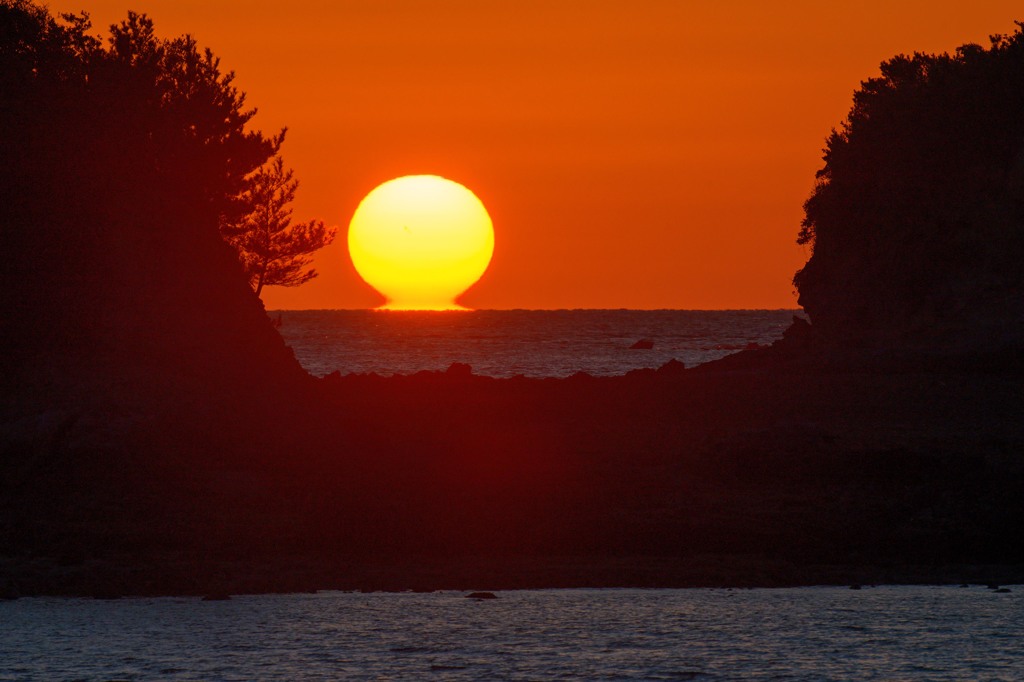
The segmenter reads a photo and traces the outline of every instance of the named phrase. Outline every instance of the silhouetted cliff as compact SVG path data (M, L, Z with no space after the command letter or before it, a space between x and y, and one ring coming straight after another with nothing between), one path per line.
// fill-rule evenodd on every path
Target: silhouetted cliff
M6 401L49 400L79 389L101 402L110 391L137 389L134 399L167 387L273 393L283 384L301 380L303 374L248 287L234 253L218 236L218 218L233 209L232 202L244 176L272 154L273 142L243 129L251 114L242 110L242 99L208 53L203 55L189 39L157 40L147 19L134 15L114 30L110 47L103 47L82 20L60 23L29 2L0 3L0 222L0 335L4 345L0 369Z
M801 242L813 244L813 256L795 278L802 304L812 320L816 338L829 347L863 345L896 349L930 349L940 351L999 350L1024 347L1024 183L1024 34L1019 30L1011 36L994 37L990 49L965 44L954 54L899 56L882 64L880 77L868 79L854 95L854 106L841 128L829 137L817 186L806 204Z

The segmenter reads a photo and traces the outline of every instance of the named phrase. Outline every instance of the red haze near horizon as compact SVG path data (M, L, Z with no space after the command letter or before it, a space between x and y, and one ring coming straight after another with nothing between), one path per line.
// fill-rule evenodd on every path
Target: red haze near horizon
M650 1L646 3L538 1L508 3L395 1L234 3L221 0L61 0L50 3L53 12L89 10L100 33L131 9L151 15L162 38L189 32L218 55L259 113L252 124L268 133L290 127L282 155L301 181L295 208L296 219L318 218L339 227L339 238L315 258L320 277L297 289L273 287L262 294L268 308L367 308L382 301L358 276L347 255L345 231L359 200L382 181L409 174L441 174L470 188L486 204L496 231L494 258L487 273L460 301L474 308L795 308L791 276L810 255L794 241L828 132L844 118L858 83L878 73L879 62L899 53L942 52L1014 29L1013 20L1024 18L1019 2L873 1L852 5L801 0L787 3Z

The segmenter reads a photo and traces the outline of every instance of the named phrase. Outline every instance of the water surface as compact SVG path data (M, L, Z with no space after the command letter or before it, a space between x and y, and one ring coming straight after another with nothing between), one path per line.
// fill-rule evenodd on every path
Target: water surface
M225 602L205 602L190 598L100 600L36 598L0 603L0 680L329 680L333 679L540 680L578 679L599 680L908 680L1019 680L1024 661L1019 635L1024 627L1024 589L1001 595L977 586L968 588L944 587L810 588L737 590L550 590L505 592L489 602L464 599L464 593L400 594L325 593L302 595L241 596Z
M581 371L596 375L614 375L646 367L656 368L674 358L691 366L722 357L751 344L768 344L780 338L798 310L691 311L679 310L531 310L443 312L348 310L320 310L316 311L270 311L273 317L281 316L281 334L306 369L319 377L334 371L346 373L410 374L422 370L444 370L455 361L470 364L477 374L504 378L518 374L537 377L566 376ZM651 350L636 350L629 347L643 338L654 342Z

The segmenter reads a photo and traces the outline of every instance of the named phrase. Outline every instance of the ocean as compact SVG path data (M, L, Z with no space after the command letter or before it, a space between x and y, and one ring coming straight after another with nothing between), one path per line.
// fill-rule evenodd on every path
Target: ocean
M455 362L469 364L477 375L498 376L564 377L581 371L594 375L620 375L634 369L655 368L675 358L691 367L756 344L768 344L778 339L800 311L782 310L691 311L687 310L495 310L432 312L353 310L269 311L272 317L281 321L280 332L300 362L312 374L322 376L333 372L348 373L410 374L423 370L443 370ZM652 342L649 349L630 348L642 339Z
M324 593L235 597L225 602L203 602L196 598L119 599L115 600L28 598L0 603L0 680L702 680L1020 680L1024 655L1018 636L1024 627L1024 589L1001 594L980 586L964 587L888 586L853 590L835 587L737 590L589 589L500 592L494 600L468 600L463 593Z

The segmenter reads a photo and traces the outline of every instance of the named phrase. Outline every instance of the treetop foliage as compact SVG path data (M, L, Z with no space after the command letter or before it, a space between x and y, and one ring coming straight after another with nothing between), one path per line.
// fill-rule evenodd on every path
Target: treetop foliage
M0 81L4 94L0 113L6 157L16 161L6 168L7 186L43 196L57 189L79 195L79 210L91 210L103 215L135 205L139 214L161 212L181 215L176 229L216 224L235 248L255 289L265 284L295 285L315 276L305 255L329 242L333 233L316 221L290 226L286 205L278 204L281 215L269 216L265 192L272 178L291 202L297 185L290 170L285 171L278 155L286 131L270 136L246 128L257 111L246 107L245 96L234 84L235 73L222 71L219 59L189 35L168 39L158 38L150 17L133 12L111 28L106 44L93 34L88 13L61 15L59 20L30 0L0 0ZM101 188L121 205L101 207L97 191ZM260 226L259 216L272 220ZM299 260L286 263L286 254Z
M278 152L281 136L265 137L261 132L244 129L257 111L245 108L245 96L233 85L234 73L220 71L220 63L210 50L200 50L194 38L187 35L172 39L157 38L151 18L130 11L124 21L111 27L107 46L90 33L92 26L87 13L63 15L60 23L43 8L27 0L1 0L0 5L0 72L5 92L4 123L14 129L31 124L18 114L48 102L54 128L72 125L86 117L105 117L110 125L93 125L82 133L116 133L122 145L130 145L137 162L182 190L195 192L213 213L238 214L237 196L247 188L246 177Z

